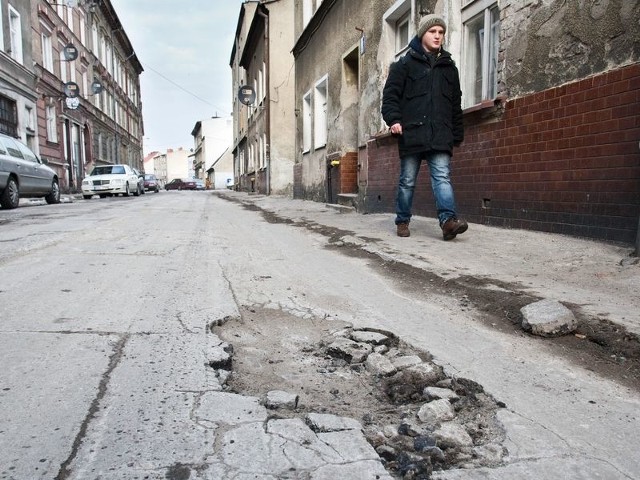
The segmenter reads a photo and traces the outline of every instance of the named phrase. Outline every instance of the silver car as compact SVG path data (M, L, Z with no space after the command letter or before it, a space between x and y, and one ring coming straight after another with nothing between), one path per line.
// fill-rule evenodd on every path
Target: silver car
M0 204L3 208L10 209L18 207L20 197L44 197L47 203L56 204L60 202L60 195L59 180L55 171L45 164L25 145L19 141L7 135L0 134Z

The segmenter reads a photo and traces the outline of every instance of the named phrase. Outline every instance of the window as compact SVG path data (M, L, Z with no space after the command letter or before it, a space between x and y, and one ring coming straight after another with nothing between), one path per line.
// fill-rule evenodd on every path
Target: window
M387 10L383 16L383 38L388 39L387 47L393 50L394 59L397 59L408 50L408 45L413 33L413 28L411 22L412 16L411 0L398 0L392 7Z
M84 46L86 46L86 24L85 20L84 13L81 11L79 19L79 25L80 43Z
M25 112L26 130L30 132L35 132L35 117L33 109L29 106L25 106Z
M303 27L307 27L306 26L320 6L323 0L303 0Z
M22 28L20 14L9 4L9 16L10 38L10 56L16 61L21 64L23 63L22 34Z
M96 25L94 22L91 27L91 35L92 39L91 50L94 54L94 55L98 56L98 48L99 44L98 35L98 30Z
M17 129L18 125L17 112L17 106L15 101L3 96L0 96L0 132L17 138Z
M303 98L302 114L303 128L303 153L309 152L311 148L311 130L312 122L311 115L312 111L311 104L311 92L307 92Z
M46 120L46 124L47 140L50 142L57 143L58 139L57 135L56 120L56 111L55 106L51 105L46 107L45 114Z
M327 96L328 92L327 87L327 78L326 76L316 83L314 91L313 119L314 131L314 150L325 146L327 141Z
M409 36L409 12L406 12L400 19L396 21L395 28L395 34L396 52L401 52L406 48L410 41Z
M61 49L59 54L60 66L60 80L64 83L68 82L68 63L66 60L64 52L64 48L61 44Z
M53 73L54 68L53 57L53 53L51 33L43 26L41 24L41 43L43 63L43 67L50 72Z
M497 58L499 42L499 9L495 0L476 0L469 3L463 10L464 42L463 46L464 52L465 68L461 69L463 80L464 107L476 105L484 100L493 99L497 94Z

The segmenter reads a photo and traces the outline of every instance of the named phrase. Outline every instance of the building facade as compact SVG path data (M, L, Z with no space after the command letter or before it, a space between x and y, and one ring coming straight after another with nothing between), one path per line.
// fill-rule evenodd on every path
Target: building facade
M106 0L87 0L76 2L32 0L30 33L33 51L34 70L36 75L38 144L41 157L58 172L63 190L78 191L82 179L95 164L124 163L141 170L143 158L142 149L143 127L139 76L143 69L110 1Z
M195 176L206 181L207 189L225 188L229 183L233 185L234 181L233 156L225 153L230 152L233 136L233 117L213 117L197 121L191 133L194 138L194 144L193 161Z
M268 1L242 3L230 63L232 71L234 134L233 146L235 187L239 190L266 193L291 194L293 190L293 168L295 157L295 111L294 102L295 90L294 59L291 53L294 37L294 0L272 0ZM243 104L238 94L242 87L253 92L253 99Z
M295 0L296 41L293 47L296 73L296 147L294 197L322 201L351 201L360 212L393 212L399 163L395 138L389 135L380 115L381 96L389 65L405 53L422 15L438 12L448 23L445 48L451 52L461 72L466 141L454 153L452 175L460 214L472 222L553 232L632 243L636 239L640 212L640 123L640 11L626 1L586 2L507 0ZM414 214L436 216L427 172L421 174L414 201Z
M36 126L38 96L36 90L36 77L33 65L33 55L31 37L31 0L22 0L12 2L0 1L0 132L19 139L30 147L34 152L38 153L38 142Z

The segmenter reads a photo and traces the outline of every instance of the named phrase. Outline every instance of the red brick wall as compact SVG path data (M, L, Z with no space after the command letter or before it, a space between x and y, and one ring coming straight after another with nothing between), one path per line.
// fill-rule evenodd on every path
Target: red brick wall
M340 193L357 193L358 189L357 169L358 161L358 152L347 152L340 160Z
M493 122L482 118L486 112L476 112L465 115L465 143L453 153L452 176L460 216L477 223L552 232L631 243L635 242L640 208L640 63L597 76L506 102L503 113ZM395 140L389 137L381 137L369 143L369 180L365 201L365 211L393 212L395 191L399 166ZM414 201L414 214L436 216L426 167L421 173Z

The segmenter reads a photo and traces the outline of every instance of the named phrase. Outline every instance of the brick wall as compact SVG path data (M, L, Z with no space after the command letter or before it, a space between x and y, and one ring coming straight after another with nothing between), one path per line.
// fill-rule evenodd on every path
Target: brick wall
M506 227L521 228L631 243L635 242L640 211L640 63L579 81L506 102L503 112L494 121L487 121L484 110L465 115L465 143L454 154L452 176L460 215L473 222ZM393 212L395 191L399 167L395 138L383 136L369 142L369 179L363 209L372 212ZM436 216L426 167L421 173L414 201L414 214Z
M303 166L302 163L296 163L293 167L293 177L294 181L293 190L293 199L303 199L304 195L302 181Z
M358 171L357 167L358 163L358 152L347 152L340 160L340 193L357 193L358 189L358 183L357 175Z

